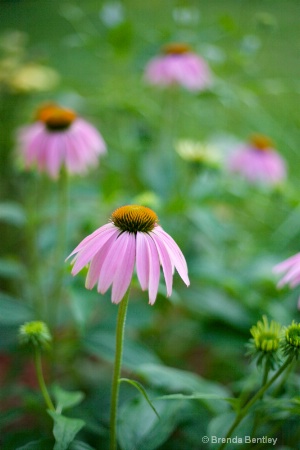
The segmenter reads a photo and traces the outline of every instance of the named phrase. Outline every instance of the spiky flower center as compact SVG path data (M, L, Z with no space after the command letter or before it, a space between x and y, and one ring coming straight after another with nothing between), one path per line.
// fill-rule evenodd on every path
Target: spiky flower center
M47 104L38 110L37 115L37 119L45 124L48 130L53 131L63 131L67 129L73 122L77 116L75 112L71 110L63 108L55 104Z
M128 206L123 206L114 211L111 217L111 220L115 226L119 228L123 231L126 231L131 233L144 232L148 232L152 231L155 225L158 221L158 217L150 208L142 206L136 205L126 205Z
M190 52L190 48L187 44L183 43L172 43L165 45L163 48L163 53L169 55L181 55Z
M263 135L257 134L256 134L251 137L251 143L254 148L260 151L266 151L273 147L273 143L271 139Z
M300 348L300 324L293 322L286 330L285 335L287 343L294 347L298 349Z

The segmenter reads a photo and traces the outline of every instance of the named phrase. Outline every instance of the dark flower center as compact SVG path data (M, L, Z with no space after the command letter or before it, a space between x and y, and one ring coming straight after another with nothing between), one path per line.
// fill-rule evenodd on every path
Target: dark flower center
M77 118L76 113L71 110L63 108L55 104L48 104L39 109L37 113L37 119L45 124L48 130L53 131L63 131L67 129L73 122Z
M150 208L142 206L136 205L126 205L128 206L123 206L114 211L111 217L111 220L115 226L119 228L123 231L134 233L141 232L150 232L158 221L158 217Z
M272 148L273 146L273 142L267 137L263 135L257 134L256 134L251 137L251 143L254 148L260 151L266 151Z
M183 43L170 43L163 47L163 49L162 49L164 54L173 55L179 55L184 54L190 52L190 48L187 44Z

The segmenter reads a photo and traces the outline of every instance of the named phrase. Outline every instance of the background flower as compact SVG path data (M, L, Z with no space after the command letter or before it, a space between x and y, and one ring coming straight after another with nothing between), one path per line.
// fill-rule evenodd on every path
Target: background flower
M239 148L229 157L228 164L229 172L238 173L250 182L274 185L283 181L286 176L286 168L284 160L275 150L271 141L263 135L254 135L248 144Z
M166 87L164 86L180 85L192 91L200 91L210 86L212 82L211 73L207 63L201 57L194 53L184 44L171 44L163 47L163 55L156 57L149 61L145 69L145 79L151 84Z
M96 166L98 162L98 156L106 152L106 146L102 137L94 127L83 119L78 117L74 111L63 108L55 104L49 104L40 108L37 113L37 119L35 123L19 130L18 137L19 149L23 157L26 167L37 166L38 170L46 172L52 178L57 178L61 168L64 165L68 172L72 174L85 174L88 168Z

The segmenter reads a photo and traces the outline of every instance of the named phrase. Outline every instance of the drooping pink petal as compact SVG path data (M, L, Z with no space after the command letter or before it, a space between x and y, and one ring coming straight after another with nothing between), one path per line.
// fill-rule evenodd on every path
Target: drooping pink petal
M106 292L112 283L120 265L122 265L124 255L126 254L126 250L128 245L129 237L129 232L125 232L118 235L117 239L113 242L109 250L103 263L99 277L98 284L98 291L102 293Z
M78 253L75 258L75 263L72 270L72 274L75 275L84 267L85 267L98 252L105 243L111 238L116 239L120 231L116 228L112 229L108 229L106 230L91 241L80 251Z
M136 268L138 279L140 283L142 290L146 290L148 288L149 280L149 259L148 246L147 239L145 233L137 233L136 238Z
M180 276L187 286L191 283L189 282L187 265L184 257L181 251L176 243L160 226L156 226L152 232L158 235L162 240L166 246L171 260Z
M164 244L164 242L154 233L150 234L154 241L159 255L159 259L162 266L167 290L167 296L170 296L172 293L173 271L173 265L167 248Z
M112 303L119 303L123 298L129 286L131 281L134 268L136 253L136 239L134 234L125 232L124 235L126 234L126 248L124 248L123 253L120 253L119 258L118 266L114 276L112 287Z
M102 226L89 235L81 241L66 259L67 260L68 259L76 253L77 253L88 244L91 240L95 239L98 235L109 229L116 229L115 225L111 223L109 223Z
M117 238L118 234L113 233L102 246L98 252L94 256L91 261L86 279L86 287L91 290L97 282L98 283L103 263L104 262L109 251L113 241Z
M285 272L295 265L299 264L300 267L300 253L298 253L281 262L274 266L273 271L275 273Z
M160 274L160 266L159 255L155 244L151 236L146 233L145 232L145 236L148 248L149 268L149 281L148 286L149 298L149 302L152 306L156 299L157 294L158 290Z

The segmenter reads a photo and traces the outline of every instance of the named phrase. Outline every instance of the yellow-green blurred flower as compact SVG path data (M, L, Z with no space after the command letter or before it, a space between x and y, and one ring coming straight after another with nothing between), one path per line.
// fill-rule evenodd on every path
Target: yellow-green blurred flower
M10 81L10 87L14 90L20 92L43 91L51 90L53 88L57 85L59 81L59 77L58 73L54 70L48 67L33 62L24 65L20 67L12 77Z
M180 157L185 160L193 163L197 163L206 165L210 167L219 167L221 163L221 158L219 153L216 147L209 143L201 142L188 139L184 139L176 142L175 148Z

